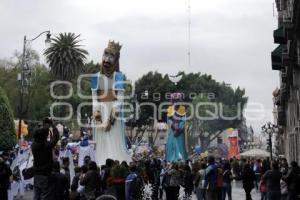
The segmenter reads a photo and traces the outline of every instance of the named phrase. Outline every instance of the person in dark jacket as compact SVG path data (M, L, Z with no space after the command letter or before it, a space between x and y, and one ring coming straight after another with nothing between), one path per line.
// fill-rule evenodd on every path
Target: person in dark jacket
M114 165L114 160L108 158L107 160L106 158L106 162L105 166L102 171L101 174L102 185L101 186L103 192L104 190L104 193L107 193L108 188L107 183L108 178L111 176L110 171L111 169ZM102 173L103 171L103 175Z
M288 172L289 167L288 164L287 159L286 158L282 158L280 165L280 170L283 176L286 176Z
M204 187L205 173L206 167L206 163L204 162L202 162L200 166L200 169L196 175L195 185L196 191L197 200L205 200L206 193L206 189Z
M242 172L242 176L243 186L244 189L246 194L246 200L252 200L251 193L251 192L254 187L254 182L256 179L255 174L251 168L250 164L245 164L244 168Z
M149 182L152 186L152 192L151 199L154 200L158 200L159 188L160 181L160 177L161 165L160 160L156 159L152 159L154 160L151 160L148 170L146 169L147 176L149 177ZM151 176L151 180L150 178Z
M222 193L222 200L225 200L226 198L226 193L228 196L228 200L232 200L232 188L231 184L232 176L230 163L227 161L226 161L223 166L223 179L224 185Z
M208 200L216 200L217 198L217 188L216 190L217 184L217 175L218 169L216 164L215 163L215 159L213 156L209 156L211 157L208 157L208 166L206 169L205 173L205 177L204 188L206 189L207 199Z
M56 128L52 128L51 136L49 141L46 141L50 133L50 127L51 123L49 119L46 119L44 125L44 127L39 129L35 132L34 139L31 147L34 160L33 166L34 170L34 200L53 200L53 193L54 185L53 179L51 175L53 164L53 149L57 143L59 138L59 134Z
M101 193L101 177L99 171L95 162L94 161L90 161L88 165L88 171L83 178L82 176L80 182L81 185L85 186L84 195L87 200L93 200L97 198Z
M217 198L218 200L222 200L222 194L224 187L224 178L223 173L224 173L221 162L217 164L217 182L216 186Z
M131 165L129 169L130 171L129 175L126 177L125 186L125 199L128 200L138 200L142 199L142 196L141 196L144 183L142 178L138 171L137 166L133 164L134 165Z
M79 167L75 167L74 172L75 170L75 176L73 178L71 185L72 188L76 188L74 190L76 191L79 185L79 182L81 174L81 168Z
M233 171L233 175L236 180L240 180L241 174L241 170L238 160L237 161L236 157L232 157L234 158L230 160L231 166Z
M186 164L184 167L183 179L184 177L183 184L184 184L183 186L184 188L186 198L191 197L194 187L193 180L193 176L191 170L191 168Z
M272 169L267 171L263 176L263 180L266 181L267 185L267 194L268 200L280 200L281 198L281 191L280 182L282 175L280 171L279 172L279 167L278 163L274 161L272 164Z
M0 157L0 199L7 200L8 198L8 193L7 191L10 185L10 177L12 174L12 172L8 165L5 163L4 159Z
M262 161L261 174L263 174L267 171L271 169L270 164L269 158L266 159Z
M68 200L69 198L69 191L70 183L68 177L64 174L60 172L60 163L57 161L55 161L53 165L53 172L55 187L54 192L54 196L55 200Z
M166 199L169 200L177 200L179 197L180 185L182 184L182 180L183 178L181 172L180 172L178 164L174 163L173 163L170 170L167 170L167 171L163 180L163 182L166 192Z
M71 183L71 177L69 165L70 162L68 157L63 157L62 160L61 172L68 178L69 183Z
M80 200L80 195L77 191L76 185L71 185L71 191L69 195L69 199L72 200Z
M283 180L286 181L288 188L288 199L291 200L298 200L300 184L299 181L300 181L299 176L300 175L299 170L298 163L294 161L292 161L291 164L291 169L288 173L287 176L284 177Z

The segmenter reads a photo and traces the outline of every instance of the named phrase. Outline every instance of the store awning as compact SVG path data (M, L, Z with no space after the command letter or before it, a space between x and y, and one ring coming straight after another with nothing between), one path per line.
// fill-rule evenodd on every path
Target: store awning
M274 39L274 43L281 44L286 44L285 31L283 27L279 27L278 29L274 30L273 35Z
M284 46L285 45L279 45L276 49L272 51L271 55L272 65L272 69L275 70L281 70L283 68L282 61L282 53Z

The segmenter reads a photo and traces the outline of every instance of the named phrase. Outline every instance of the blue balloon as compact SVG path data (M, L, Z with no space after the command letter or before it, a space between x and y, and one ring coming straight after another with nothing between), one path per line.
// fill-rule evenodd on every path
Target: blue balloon
M199 154L200 154L202 150L200 146L196 146L194 149L194 153Z

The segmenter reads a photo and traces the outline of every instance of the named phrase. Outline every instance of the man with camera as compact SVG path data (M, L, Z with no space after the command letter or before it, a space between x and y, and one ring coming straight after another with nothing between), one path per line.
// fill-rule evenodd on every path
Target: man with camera
M53 200L54 181L52 176L53 158L53 149L56 145L59 139L59 134L57 128L53 126L53 121L49 118L43 119L43 127L37 130L34 135L34 140L32 144L32 152L34 160L33 169L34 167L34 200Z

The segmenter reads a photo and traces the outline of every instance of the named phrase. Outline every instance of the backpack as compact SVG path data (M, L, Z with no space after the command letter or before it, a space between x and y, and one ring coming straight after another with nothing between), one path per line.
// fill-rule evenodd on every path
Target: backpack
M266 193L267 191L267 186L265 181L261 181L260 184L260 192L262 193Z
M298 172L294 171L293 170L289 176L291 176L291 180L290 180L287 182L288 186L289 191L290 190L297 191L300 186L300 176Z
M162 185L164 188L171 186L170 185L171 175L167 172L165 172L163 176Z
M219 168L217 170L217 187L223 187L224 186L223 175L223 170Z
M173 171L170 175L170 177L169 186L174 187L181 185L182 181L182 177L183 173L182 175L179 171Z
M192 190L193 188L193 181L194 177L192 173L188 171L186 171L185 170L184 175L183 179L184 177L183 187L188 190L188 189Z

